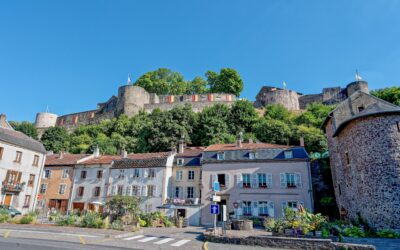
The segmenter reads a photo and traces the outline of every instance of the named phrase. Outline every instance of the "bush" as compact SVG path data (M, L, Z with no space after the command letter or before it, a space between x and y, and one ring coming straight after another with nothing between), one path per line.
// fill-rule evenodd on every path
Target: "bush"
M118 230L122 231L123 229L123 225L121 221L119 220L114 220L111 225L111 229Z
M59 226L68 226L77 225L79 223L80 219L81 218L75 215L65 215L67 216L59 217L55 222L55 224Z
M11 218L11 217L8 211L4 209L0 209L0 223L3 223L8 222Z
M382 229L377 231L376 235L381 238L400 238L400 233L398 233L391 229Z
M164 219L164 226L167 227L172 227L174 224L171 220L170 218L166 217Z
M264 220L263 225L266 231L271 232L273 231L273 227L274 228L276 223L274 218L270 217L272 218L266 218L268 219Z
M356 226L352 226L352 227L345 228L343 232L345 236L356 238L362 238L366 236L365 232L360 228Z
M96 228L101 228L103 223L103 221L100 214L96 212L88 212L82 216L81 221L81 227Z
M34 224L34 223L36 220L36 216L34 216L27 214L29 215L24 215L24 216L20 218L19 223L20 224Z
M146 227L147 225L147 224L146 220L142 220L140 217L138 220L141 227Z
M104 217L103 224L102 228L105 229L109 229L110 227L110 218L107 216L105 219Z

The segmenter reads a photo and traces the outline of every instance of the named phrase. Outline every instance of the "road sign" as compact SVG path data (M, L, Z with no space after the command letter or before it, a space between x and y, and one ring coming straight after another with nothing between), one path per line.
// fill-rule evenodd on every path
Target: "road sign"
M212 201L215 202L220 202L221 200L221 196L213 195L212 197Z
M217 215L218 213L219 215L219 205L217 204L212 204L211 207L211 214Z
M216 192L220 192L220 183L218 182L214 182L213 185L213 191Z

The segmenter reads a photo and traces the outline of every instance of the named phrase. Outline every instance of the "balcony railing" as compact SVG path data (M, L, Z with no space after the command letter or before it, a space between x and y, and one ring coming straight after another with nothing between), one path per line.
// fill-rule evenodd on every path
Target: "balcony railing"
M166 204L183 205L198 205L200 203L200 199L198 198L189 198L185 199L175 198L169 198L167 199L166 200Z
M18 193L22 191L23 191L24 185L25 187L25 182L19 183L11 183L3 182L2 185L2 192L14 192Z

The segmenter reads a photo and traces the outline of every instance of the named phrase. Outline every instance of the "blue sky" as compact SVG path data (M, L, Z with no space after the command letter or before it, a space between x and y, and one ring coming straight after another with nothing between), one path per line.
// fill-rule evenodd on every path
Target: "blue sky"
M98 1L0 1L0 113L6 113L9 120L34 120L36 112L45 111L47 104L51 112L63 114L95 108L97 103L105 101L112 95L117 93L117 88L126 82L127 74L131 74L133 79L148 71L164 67L180 72L189 80L210 70L217 71L225 66L237 69L246 84L241 96L253 100L262 85L282 86L282 81L286 81L289 88L305 93L316 93L329 86L343 86L354 80L355 70L369 83L371 89L400 85L400 1L392 0L372 1L341 1L319 0L312 1L282 0L260 0L160 1Z

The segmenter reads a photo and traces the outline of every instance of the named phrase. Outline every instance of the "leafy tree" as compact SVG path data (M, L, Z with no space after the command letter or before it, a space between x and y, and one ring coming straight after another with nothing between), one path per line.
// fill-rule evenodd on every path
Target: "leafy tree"
M328 115L335 107L335 105L330 105L330 106L322 104L323 103L312 103L308 105L307 106L307 111L298 116L295 120L297 124L304 124L310 126L317 127L317 128L321 127L323 122Z
M138 221L139 216L141 212L140 205L139 207L140 200L138 197L132 196L114 196L108 201L107 201L105 206L108 213L110 217L111 221L117 220L121 220L123 216L130 216L132 221Z
M265 107L265 111L264 116L266 119L273 119L282 121L287 122L291 122L293 118L293 114L281 104L273 104Z
M245 100L237 100L232 106L229 112L228 121L230 128L232 134L237 134L240 132L249 132L253 129L252 128L258 119L258 115L254 107L252 102Z
M208 84L206 80L205 80L201 77L195 77L193 80L188 83L189 84L189 88L187 92L187 94L201 94L208 93L209 91L207 84Z
M231 68L225 68L221 69L219 74L215 72L211 71L207 71L206 73L207 81L210 87L210 92L221 93L229 93L234 94L237 96L239 96L243 89L243 82L240 76L237 71Z
M43 134L41 138L41 141L47 151L52 151L56 153L60 152L62 150L68 150L69 146L69 135L65 127L51 127L47 129L46 129Z
M158 94L162 95L171 94L181 94L186 92L186 83L182 75L179 73L166 68L160 68L156 70L148 72L143 75L136 80L135 85L142 87L149 92Z
M259 121L254 127L254 132L259 140L270 143L279 144L288 144L292 135L292 131L288 124L281 120L272 119L268 119L264 118Z
M82 153L86 153L90 151L91 147L93 144L93 139L87 134L83 134L79 135L72 135L70 139L70 147L69 149L71 153L77 154Z
M389 102L396 105L400 106L400 87L390 87L386 88L380 89L372 91L371 90L371 94L379 98Z
M14 130L21 132L30 137L36 140L38 139L38 136L37 131L34 125L30 122L26 121L20 122L10 121L10 125L14 128Z
M328 151L327 140L321 129L314 127L309 127L304 125L300 125L296 127L296 131L294 136L297 141L302 137L304 138L305 147L308 152L312 153L317 152L322 153Z

